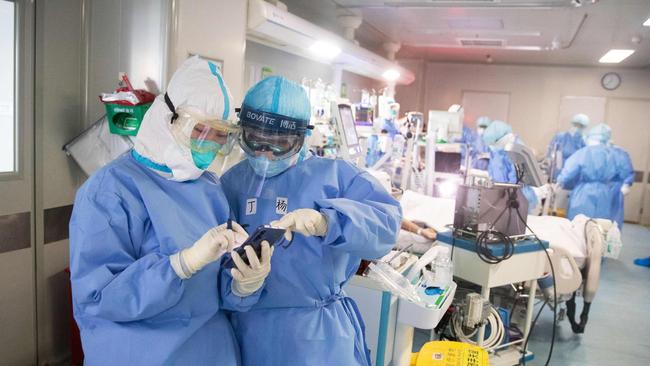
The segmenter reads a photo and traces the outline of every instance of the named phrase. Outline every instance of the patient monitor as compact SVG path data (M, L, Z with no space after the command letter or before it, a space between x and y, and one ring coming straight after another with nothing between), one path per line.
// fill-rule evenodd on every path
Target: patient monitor
M362 155L362 151L357 132L351 106L347 104L332 102L332 114L338 134L338 138L340 142L340 153L342 158L349 161L354 161Z
M517 170L522 172L521 184L538 187L543 185L547 182L547 178L540 168L539 163L536 161L535 156L531 149L519 143L514 143L506 145L505 149L512 163L516 166Z

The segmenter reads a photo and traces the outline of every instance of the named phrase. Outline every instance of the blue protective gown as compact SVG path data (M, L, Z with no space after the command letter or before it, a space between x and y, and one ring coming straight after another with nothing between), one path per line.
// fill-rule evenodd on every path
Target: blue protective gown
M396 127L394 119L384 119L384 122L382 126L382 130L386 130L390 138L393 139L396 135L400 133L399 129Z
M380 150L379 135L373 134L367 139L368 147L367 153L365 159L366 167L372 167L383 155L382 151Z
M563 162L562 166L563 168L566 164L567 159L577 151L585 146L585 143L583 135L579 133L572 134L569 132L558 132L553 138L549 145L547 152L547 157L550 158L557 147L558 151L562 153ZM561 169L556 169L553 179L557 179Z
M474 158L473 146L477 139L473 130L464 125L462 129L462 134L460 138L454 140L454 142L462 144L461 147L461 165L465 166L464 165L467 152L469 145L470 155L473 160Z
M169 255L191 245L209 229L225 222L229 216L229 208L219 182L209 172L194 181L180 183L168 180L137 162L131 154L125 154L95 173L78 191L70 224L70 260L74 315L81 333L86 365L239 365L239 351L230 322L219 307L218 274L220 263L212 263L187 280L181 280L170 266Z
M611 147L601 145L587 146L579 150L568 159L556 181L565 189L572 190L569 201L568 218L572 219L579 214L583 214L591 218L613 219L611 209L612 202L611 185L616 176L616 167Z
M517 183L517 175L515 166L511 161L505 150L490 148L490 159L488 165L488 173L492 181L498 183ZM522 191L528 202L528 211L531 213L538 203L537 196L531 187L523 184Z
M630 186L634 183L635 173L629 154L621 148L616 146L611 147L615 163L616 171L616 176L610 186L610 192L612 196L611 216L614 221L616 221L620 229L622 228L624 221L624 197L621 191L621 187L626 184Z
M480 159L479 157L484 154L489 154L489 148L487 144L483 140L479 135L474 141L473 148L473 163L472 165L474 169L484 170L488 170L489 160L487 159Z
M279 247L274 250L271 271L258 302L249 312L232 313L233 326L241 347L243 366L273 365L363 365L370 366L363 334L363 321L353 300L345 296L342 287L356 271L362 258L371 259L382 257L394 246L401 222L401 207L372 176L344 161L312 157L292 167L280 175L262 181L252 170L247 161L240 162L222 177L222 184L237 221L253 228L281 218L283 214L301 208L317 209L327 217L328 231L325 237L307 237L295 233L293 243L286 249ZM228 308L231 300L239 301L231 292L231 279L229 271L223 271L221 279L222 299ZM280 205L286 197L286 206Z

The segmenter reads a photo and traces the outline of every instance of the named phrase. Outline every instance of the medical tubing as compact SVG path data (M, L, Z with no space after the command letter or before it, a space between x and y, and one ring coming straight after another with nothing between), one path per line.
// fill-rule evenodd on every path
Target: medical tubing
M494 307L490 307L490 312L485 323L490 325L490 334L487 339L484 339L483 348L489 351L501 344L505 335L505 328L502 320L498 312ZM474 345L478 345L478 343L470 338L475 336L478 330L478 327L473 329L471 333L467 334L465 332L462 325L462 319L458 310L452 317L452 327L457 338L462 342Z
M529 226L522 216L518 208L516 211L519 218L526 227L532 234L546 255L551 268L551 272L553 279L553 294L554 298L553 309L553 316L554 316L551 342L547 359L545 366L549 366L553 352L556 335L557 319L557 287L555 274L554 267L549 254L542 242L532 229ZM526 346L533 330L534 322L527 337L526 344L523 349L524 357L526 350ZM525 364L525 356L524 358L524 366Z

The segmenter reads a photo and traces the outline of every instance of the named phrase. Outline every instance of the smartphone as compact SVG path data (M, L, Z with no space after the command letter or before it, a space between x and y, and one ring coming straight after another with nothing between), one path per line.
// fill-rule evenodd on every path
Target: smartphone
M252 246L258 258L261 256L261 246L263 241L267 241L272 246L278 245L283 242L284 238L285 229L274 228L267 226L259 226L253 234L251 234L245 242L239 247L232 251L237 252L244 262L249 265L250 264L245 250L243 249L247 246ZM229 254L222 264L226 268L231 268L235 267L235 263Z

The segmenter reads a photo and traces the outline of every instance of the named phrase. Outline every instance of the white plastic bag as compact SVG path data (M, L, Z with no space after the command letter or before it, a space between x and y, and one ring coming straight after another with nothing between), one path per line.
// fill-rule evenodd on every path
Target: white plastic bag
M614 224L607 232L605 244L605 249L604 256L608 258L618 259L623 245L621 238L621 234L618 226Z

